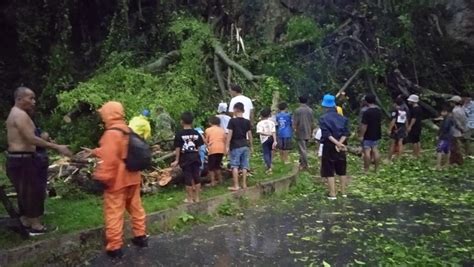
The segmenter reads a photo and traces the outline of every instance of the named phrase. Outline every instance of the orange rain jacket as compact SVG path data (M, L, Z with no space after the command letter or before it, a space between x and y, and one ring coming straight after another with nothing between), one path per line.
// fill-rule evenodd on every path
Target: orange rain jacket
M126 169L124 160L127 156L128 142L128 136L117 130L113 130L110 128L119 128L128 132L130 131L125 122L124 117L124 111L122 105L117 102L107 102L99 111L100 114L105 124L105 131L99 142L100 146L92 152L100 160L97 168L94 174L96 179L107 185L106 189L103 196L104 200L105 233L107 242L106 251L113 251L119 249L123 246L123 239L124 213L126 209L131 216L133 235L137 237L146 235L146 215L141 202L140 191L141 176L140 172L130 172Z
M117 102L107 102L99 111L101 117L105 125L105 131L99 142L99 148L94 149L92 153L99 158L99 163L94 174L95 178L103 183L107 186L106 192L113 192L132 185L136 185L141 183L141 176L140 172L129 172L126 168L124 159L126 159L128 146L128 136L117 130L111 130L111 128L119 128L127 132L130 131L124 119L124 110L122 105Z

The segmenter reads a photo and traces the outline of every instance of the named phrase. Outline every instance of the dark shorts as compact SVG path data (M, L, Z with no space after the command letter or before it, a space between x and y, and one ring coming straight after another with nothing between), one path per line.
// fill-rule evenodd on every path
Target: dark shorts
M346 152L337 152L333 143L329 143L325 142L323 148L321 160L321 177L327 178L328 177L334 177L335 175L344 176L346 175L347 166L346 157Z
M414 144L415 143L419 143L421 139L421 129L411 129L413 130L409 132L408 135L406 139L406 143L410 143Z
M46 195L45 188L45 177L39 177L39 170L42 164L34 154L18 153L12 153L7 156L6 167L7 175L12 183L17 193L18 206L20 215L30 218L34 218L42 216L44 212L44 203Z
M405 127L401 127L391 133L390 138L397 141L405 139L407 136L406 129Z
M448 140L439 140L437 146L437 150L436 148L437 153L440 153L449 154L451 147L451 142Z
M199 162L195 162L184 166L181 166L186 186L192 186L194 181L194 184L199 184L201 183L200 176L200 171L201 163Z
M222 161L223 157L223 154L219 153L220 154L213 154L208 156L208 169L209 171L213 171L220 170L221 168Z
M48 177L49 159L47 154L41 154L37 153L36 155L36 159L38 171L38 177L41 181L43 186L44 186L46 192L46 188Z
M277 143L278 149L281 150L292 150L292 138L278 138Z

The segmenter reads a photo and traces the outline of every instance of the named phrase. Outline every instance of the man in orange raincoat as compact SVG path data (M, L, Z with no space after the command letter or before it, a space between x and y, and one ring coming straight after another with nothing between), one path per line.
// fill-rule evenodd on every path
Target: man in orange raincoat
M131 242L138 247L148 247L148 236L146 235L145 224L146 215L141 200L140 194L141 176L140 172L131 172L126 169L124 159L126 159L128 146L128 136L121 131L112 129L117 128L126 132L130 132L124 118L124 110L122 105L117 102L106 102L99 111L101 118L105 125L105 131L99 142L99 147L90 152L100 160L93 176L105 186L103 197L104 202L105 231L107 244L106 249L107 255L113 258L118 258L122 257L124 215L125 209L129 213L131 218L134 237Z

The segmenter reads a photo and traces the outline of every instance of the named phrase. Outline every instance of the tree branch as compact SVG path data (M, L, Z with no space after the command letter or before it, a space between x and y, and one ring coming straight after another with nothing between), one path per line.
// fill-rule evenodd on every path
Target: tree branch
M247 80L252 81L263 79L265 78L265 75L255 75L251 73L251 72L241 65L229 58L223 49L222 46L216 43L214 46L215 54L226 64L241 73Z
M224 80L222 76L220 62L218 57L215 53L214 55L214 71L219 87L223 98L225 98L226 94L226 88Z
M288 42L283 45L283 48L292 48L298 46L307 45L312 43L314 41L311 39L304 38L306 39L299 39L291 41Z
M348 41L352 41L357 43L362 46L363 49L368 53L370 50L368 48L360 39L353 36L346 36L336 41L336 44L339 44Z
M160 72L169 65L178 60L180 56L180 52L178 50L174 50L164 55L154 62L151 63L143 67L144 70L153 74L156 74Z
M379 107L380 107L387 117L390 117L390 113L386 110L377 93L374 86L373 81L371 76L367 73L366 76L366 81L372 94L376 97L376 101Z
M363 69L364 68L360 68L355 71L355 72L346 82L341 88L338 92L336 96L336 97L345 91L352 82L353 82L355 78L357 78L360 73Z
M399 69L395 69L394 72L397 81L397 85L396 87L405 97L409 97L411 93L408 89L409 88L415 87L422 90L424 89L414 84L403 75ZM419 105L429 112L433 116L438 116L438 112L430 105L420 100Z

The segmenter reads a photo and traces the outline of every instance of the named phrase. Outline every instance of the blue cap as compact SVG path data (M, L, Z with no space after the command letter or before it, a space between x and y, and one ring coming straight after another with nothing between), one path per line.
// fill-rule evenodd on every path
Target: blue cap
M150 111L148 109L144 109L141 114L142 115L146 117L149 117L150 115Z
M322 103L322 107L328 108L332 108L336 107L336 100L335 96L329 94L325 94L327 95L324 95Z

